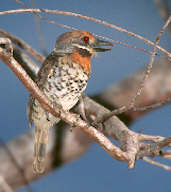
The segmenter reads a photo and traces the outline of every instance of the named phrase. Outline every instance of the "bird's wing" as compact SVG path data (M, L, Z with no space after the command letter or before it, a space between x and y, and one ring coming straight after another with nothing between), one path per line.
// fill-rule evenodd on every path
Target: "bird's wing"
M36 81L35 81L39 88L42 89L45 82L49 76L49 75L53 73L53 70L56 69L52 66L55 65L53 64L58 65L58 58L61 56L58 56L53 50L52 53L46 58L41 67L38 73L38 77L37 75ZM32 127L33 120L32 119L32 111L33 105L35 102L35 98L31 95L30 95L27 107L27 114L29 123L29 127Z

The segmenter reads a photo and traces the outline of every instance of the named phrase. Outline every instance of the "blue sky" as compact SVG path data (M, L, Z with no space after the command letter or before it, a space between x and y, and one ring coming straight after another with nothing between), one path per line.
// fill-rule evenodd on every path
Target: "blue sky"
M116 161L110 157L95 143L86 155L54 172L31 185L33 191L39 191L43 192L56 191L64 192L73 191L75 192L80 191L84 192L89 191L107 192L118 191L137 191L141 192L148 191L157 191L155 192L171 191L171 173L143 162L142 160L138 161L134 170L129 170L126 163ZM109 22L141 35L153 41L163 25L163 22L152 0L134 0L130 1L126 0L93 0L89 1L75 0L67 0L59 1L53 0L49 1L41 0L35 0L36 7L41 8L64 10L83 14L105 20ZM113 84L137 71L148 63L149 59L149 55L145 53L129 48L118 45L115 45L111 52L107 52L99 55L93 59L92 72L90 81L89 81L86 93L93 95L103 90ZM29 130L26 115L26 105L29 93L9 69L0 61L0 90L2 90L0 96L1 132L0 136L3 140L8 141ZM34 48L41 51L35 24L34 17L30 14L17 14L13 15L0 16L0 27L24 40ZM102 25L72 17L60 15L45 15L58 22L101 35L109 37L113 39L151 50L152 48L141 41L115 30ZM166 106L147 115L136 122L130 127L136 131L143 127L144 133L158 135L169 136L171 132L170 130L171 126L170 122L171 106ZM56 37L68 30L45 22L41 22L41 27L48 53L54 48ZM14 0L1 0L0 10L16 9L21 8ZM166 31L160 40L160 45L167 50L171 49L171 40ZM21 189L20 192L26 191Z

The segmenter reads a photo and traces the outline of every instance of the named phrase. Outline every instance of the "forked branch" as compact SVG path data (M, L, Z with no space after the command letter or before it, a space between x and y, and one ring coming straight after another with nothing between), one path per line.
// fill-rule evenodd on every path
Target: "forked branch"
M66 15L76 17L83 19L92 21L97 23L102 24L106 26L122 32L128 34L126 35L132 36L145 42L150 45L154 46L155 44L151 41L141 36L127 30L122 28L115 25L102 20L91 17L90 17L83 15L75 13L63 11L58 10L40 9L17 9L19 10L15 10L1 11L0 14L1 15L13 14L18 13L48 13L53 14ZM158 49L164 53L170 58L171 58L171 53L170 53L161 47L157 45L157 49Z
M67 112L60 110L56 110L53 105L41 92L37 86L27 74L17 61L12 57L12 50L5 50L0 47L0 57L3 62L6 63L21 81L24 85L34 96L42 105L47 111L51 113L55 116L60 118L72 126L76 126L82 130L95 140L101 146L113 157L118 160L123 161L127 161L129 165L129 168L133 168L135 163L137 153L140 149L140 145L139 134L133 132L126 127L117 117L113 117L112 120L109 120L106 126L106 134L117 139L120 142L121 148L117 147L108 139L103 134L93 127L88 123L80 119L77 115ZM105 113L109 111L98 110L95 108L99 108L98 103L93 109L100 112L98 114L99 116L102 111ZM6 39L6 40L7 44L11 41ZM163 140L162 136L159 141ZM6 42L3 39L2 43ZM6 46L11 48L11 45ZM90 101L85 103L91 103ZM90 112L90 118L92 113ZM117 133L115 132L117 127ZM89 98L84 98L87 99ZM142 138L141 141L142 143Z
M167 151L160 150L156 144L162 141L169 145L171 145L167 143L164 137L158 136L153 136L136 133L128 129L117 117L114 116L109 120L105 122L105 130L103 130L104 134L114 138L119 142L121 147L122 151L118 148L120 153L125 155L129 160L132 159L131 164L129 164L133 166L137 158L142 158L147 155L151 156L155 156L155 155L170 159L170 153ZM66 137L66 141L62 141L65 143L63 147L62 154L62 162L65 163L75 158L86 151L87 151L89 144L91 143L89 138L80 134L82 129L80 129L80 133L76 128L73 133L69 133L69 128L66 135L73 135L72 145L74 142L76 146L78 145L79 147L75 147L76 149L75 155L70 151L68 151L68 147L69 143ZM26 134L25 145L24 143L25 149L21 149L21 146L16 146L16 149L20 151L14 153L18 154L17 155L17 159L21 159L18 161L21 162L20 166L24 166L28 181L31 181L37 178L33 173L31 169L32 163L32 152L30 152L30 148L32 148L32 140L30 134L28 137ZM93 120L109 112L109 111L86 96L83 98L85 99L87 115ZM12 171L11 169L11 173L9 176L7 171L3 172L3 174L7 180L10 185L15 188L24 184L22 178L16 170ZM47 162L48 166L48 171L55 167L52 162L54 157L52 156L52 152L53 148L49 148L50 154ZM7 54L5 50L1 49L0 56L6 62L11 62L9 58L10 54ZM143 144L145 140L154 143L154 145ZM21 73L26 74L20 67L14 70L19 70L19 74ZM16 174L18 174L17 178L21 178L16 182L14 184L14 174L16 178ZM10 147L10 146L14 147L18 142L15 142L6 147ZM8 170L8 156L6 159L6 170ZM25 153L30 154L27 159L21 157L25 156ZM99 138L98 129L96 132L92 132ZM81 146L84 139L89 142L85 142L85 146ZM113 145L114 144L110 143L109 144L108 148L112 149ZM4 40L0 42L6 43L5 42L9 43L9 40ZM18 138L22 141L19 142L24 141L24 136L23 138ZM104 136L100 138L107 139L103 134L100 134ZM17 63L12 57L12 62ZM87 131L93 130L88 128L86 127ZM54 143L54 135L51 139ZM69 136L69 141L71 140L71 136ZM165 70L169 71L169 67ZM81 143L78 142L81 138ZM163 73L161 69L159 71ZM49 145L53 147L55 145ZM30 139L28 143L28 138ZM112 95L109 97L112 98ZM21 153L22 150L24 153ZM104 144L108 145L108 143ZM20 154L22 155L20 158ZM67 158L71 158L70 160ZM3 160L4 162L4 155ZM1 156L0 161L1 163ZM81 147L81 149L78 148ZM114 153L114 151L111 152ZM156 151L156 153L153 152Z
M112 117L104 123L105 128L102 133L94 127L88 122L83 121L78 115L60 110L56 109L54 104L49 101L42 93L37 86L31 79L26 72L16 60L13 56L13 48L11 43L9 39L5 38L0 38L0 44L5 45L5 49L0 46L0 59L11 69L24 85L30 92L42 105L44 109L51 113L55 116L60 118L71 126L75 126L91 137L94 140L109 154L116 159L122 161L128 161L129 168L133 168L137 159L141 158L146 161L155 165L159 166L160 163L157 164L144 157L148 156L152 157L159 156L170 159L170 153L167 151L163 151L162 148L166 146L171 146L171 138L166 138L159 136L152 136L133 132L127 128L123 122L122 122L115 116ZM86 103L86 110L89 115L90 122L96 119L101 117L105 114L108 114L110 111L97 103L86 96L84 96L84 100ZM118 147L111 142L106 136L109 136L115 139L120 143L120 147ZM160 49L156 42L151 44L154 45L153 56L154 58L156 48ZM29 12L35 12L33 11L42 12L46 12L39 9L29 9ZM169 166L160 166L168 170L171 169ZM14 42L14 38L9 36L10 39ZM143 143L147 141L151 142L152 144ZM39 54L41 61L43 57ZM63 12L58 12L58 14L63 14ZM72 15L73 16L79 16L79 14ZM90 17L84 16L84 17L88 19ZM171 54L166 51L168 55L169 56ZM107 22L101 22L105 24ZM17 40L19 43L20 39ZM13 13L9 11L8 13Z

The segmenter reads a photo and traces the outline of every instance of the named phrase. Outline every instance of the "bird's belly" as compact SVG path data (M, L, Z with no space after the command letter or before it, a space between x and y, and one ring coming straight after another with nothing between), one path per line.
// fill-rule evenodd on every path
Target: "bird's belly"
M87 84L88 76L81 70L83 69L76 69L72 68L68 67L70 68L65 68L60 71L59 72L59 68L55 69L55 71L54 71L56 75L54 75L47 79L43 91L46 96L53 102L57 103L57 104L61 105L64 110L70 110L78 101L81 94L85 89Z
M85 90L89 76L80 68L81 69L70 68L69 66L65 66L63 67L59 67L54 69L52 74L48 76L48 77L44 82L42 86L40 87L42 91L47 97L49 99L53 102L55 107L56 106L60 105L63 109L63 110L68 111L77 103L82 92ZM42 126L50 127L59 120L43 109L37 100L34 100L32 107L32 111L30 119L35 124L39 127L44 127Z

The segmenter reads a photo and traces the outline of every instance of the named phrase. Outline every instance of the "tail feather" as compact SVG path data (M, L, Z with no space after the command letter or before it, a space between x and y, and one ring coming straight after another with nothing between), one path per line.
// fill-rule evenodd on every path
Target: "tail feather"
M49 129L40 129L36 127L35 128L35 136L34 153L34 158L33 167L35 172L39 174L44 172L45 168L46 149L46 148L48 141L48 135Z
M29 122L29 126L32 127L32 124L34 124L35 132L34 139L35 137L34 150L34 157L33 168L36 173L39 174L43 173L45 169L46 148L48 142L48 138L49 130L53 125L59 121L60 120L56 118L52 115L44 110L41 106L38 101L31 96L30 97L27 109L27 114Z

